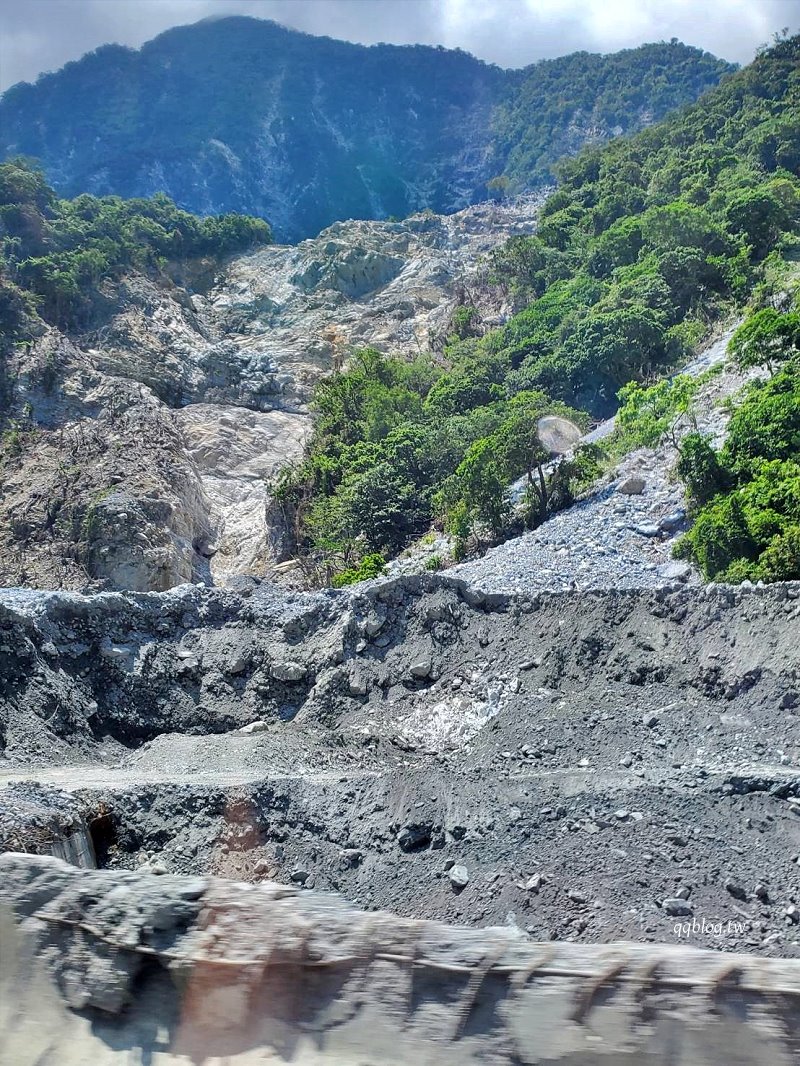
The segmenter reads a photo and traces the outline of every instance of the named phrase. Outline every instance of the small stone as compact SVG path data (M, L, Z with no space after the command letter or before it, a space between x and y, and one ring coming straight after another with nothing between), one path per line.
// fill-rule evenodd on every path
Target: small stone
M630 768L633 763L633 758L630 753L626 753L621 757L620 761L620 765L625 768Z
M244 726L237 730L238 734L250 735L267 731L269 728L269 723L262 720L256 720Z
M669 916L693 916L693 907L685 900L676 896L671 898L664 899L662 903L662 910Z
M385 623L385 619L377 616L371 616L364 622L364 631L369 637L373 637L378 634Z
M587 897L583 893L576 889L568 889L567 894L568 898L574 902L580 904L585 904L587 901Z
M656 711L652 711L644 714L642 720L645 727L649 728L653 728L658 725L660 721L660 717Z
M448 875L450 882L454 890L458 892L463 890L469 882L469 876L467 868L459 863L450 868Z
M424 823L409 823L400 830L397 836L397 840L398 844L402 850L407 852L417 850L430 844L432 835L432 828L430 824Z
M305 678L307 672L305 666L295 661L287 661L273 664L271 671L272 676L278 680L290 683L298 682Z
M626 495L639 495L643 493L646 485L645 480L639 476L634 475L624 479L617 487L617 492Z
M642 536L649 538L656 538L661 533L659 526L653 523L644 523L634 527L634 531Z
M692 572L692 568L690 564L678 561L674 561L663 565L659 569L659 574L667 580L684 581L690 577Z
M745 890L742 886L729 877L724 883L724 887L729 894L735 898L743 901L747 901L747 894Z
M359 674L353 674L348 681L348 688L350 695L358 697L367 695L368 687L366 680Z
M526 890L535 894L539 892L543 883L543 879L542 875L537 873L529 878L525 886Z
M687 886L682 886L677 890L675 894L675 898L683 900L687 900L690 895L690 890Z
M304 884L307 882L310 876L310 872L300 868L293 869L290 874L290 880L295 883Z
M796 924L800 923L800 910L796 905L791 905L785 909L785 916L789 924Z
M660 519L659 524L661 530L667 532L672 532L678 529L685 520L686 515L683 510L678 509Z
M230 675L236 675L244 672L250 664L250 660L249 655L243 652L240 652L233 655L231 659L224 666L224 672Z
M755 888L754 891L756 898L765 903L769 902L769 892L767 886L762 883L758 883Z
M417 679L424 679L430 676L432 669L432 663L429 658L425 658L413 663L410 667L410 672L413 677Z

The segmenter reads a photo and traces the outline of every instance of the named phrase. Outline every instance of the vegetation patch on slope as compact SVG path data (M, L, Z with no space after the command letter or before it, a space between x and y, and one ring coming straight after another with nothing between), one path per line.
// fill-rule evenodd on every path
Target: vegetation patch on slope
M749 385L734 406L724 447L716 451L707 439L695 432L682 441L677 471L685 483L693 506L693 526L677 545L677 553L696 562L708 579L727 582L800 580L800 314L797 310L781 313L770 307L754 313L734 335L730 347L744 366L772 365L778 367L772 375Z
M166 276L169 263L203 257L215 259L271 241L270 226L262 220L234 214L200 219L178 208L162 193L147 199L123 200L117 196L99 197L83 194L72 200L59 199L38 168L21 158L0 165L0 332L7 337L19 337L36 313L49 324L69 331L86 327L99 297L99 284L130 270Z

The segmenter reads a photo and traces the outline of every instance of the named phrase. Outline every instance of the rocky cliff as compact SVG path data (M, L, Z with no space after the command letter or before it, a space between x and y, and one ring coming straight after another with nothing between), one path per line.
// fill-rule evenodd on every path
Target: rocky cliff
M508 312L501 298L480 281L481 255L514 234L533 232L539 201L536 197L503 204L480 204L448 217L424 213L400 222L342 222L295 246L276 245L233 261L214 278L188 270L181 286L132 275L104 286L101 309L91 330L69 338L53 329L13 351L7 370L14 389L5 414L15 430L6 435L0 469L0 584L79 588L95 580L133 590L165 589L185 581L222 581L238 573L266 574L280 555L279 532L267 518L268 483L282 465L298 457L311 426L307 403L318 376L343 363L354 348L370 345L392 353L417 354L447 331L454 306L466 299L480 306L487 322Z
M267 217L281 240L310 236L337 219L402 217L425 208L448 213L486 197L486 182L508 169L517 189L550 181L550 163L586 143L636 129L697 98L733 67L680 43L651 45L605 57L582 54L506 72L459 51L424 47L362 46L296 33L270 22L235 17L169 30L137 51L108 45L32 85L20 84L7 91L0 103L0 156L23 154L40 158L53 185L66 195L88 192L138 196L164 190L181 206L203 214L232 210Z

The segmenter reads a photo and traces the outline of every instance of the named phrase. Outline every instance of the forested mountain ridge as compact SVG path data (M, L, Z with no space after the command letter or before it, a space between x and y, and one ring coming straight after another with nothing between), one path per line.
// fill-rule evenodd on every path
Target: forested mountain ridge
M543 206L536 235L515 237L491 256L490 275L521 310L499 329L484 329L473 307L457 309L449 342L437 359L423 358L413 365L366 352L348 370L318 384L316 401L319 417L304 465L286 475L279 492L298 530L298 550L312 558L343 562L355 574L354 559L371 566L380 554L394 554L438 516L462 546L476 539L507 537L517 521L506 491L510 482L530 471L536 452L535 421L540 415L572 406L602 417L614 412L618 390L633 403L642 384L668 373L687 358L718 320L753 301L761 307L781 292L800 254L800 36L781 41L691 107L634 136L592 149L560 164L560 184ZM527 521L534 526L572 498L573 485L557 482L539 492L532 477ZM797 377L793 364L783 383L796 381L780 432L797 441ZM800 525L799 497L792 496L788 521ZM563 467L560 472L579 484L587 469ZM753 535L755 557L765 543Z
M63 195L115 193L127 197L165 192L182 208L202 214L236 211L268 218L280 240L312 235L336 219L401 217L423 208L446 213L486 197L488 182L516 191L551 181L551 164L585 144L636 130L699 96L734 67L680 42L653 44L603 57L581 53L508 72L462 52L421 46L363 46L299 33L265 21L233 16L169 30L138 50L108 45L29 85L22 83L9 89L0 101L0 156L27 155L41 160L50 183Z

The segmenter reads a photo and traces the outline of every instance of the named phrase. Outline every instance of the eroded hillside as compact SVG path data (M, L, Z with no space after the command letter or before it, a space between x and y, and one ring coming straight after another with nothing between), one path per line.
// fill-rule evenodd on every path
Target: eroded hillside
M132 590L164 589L185 581L223 580L239 572L266 574L280 551L280 527L267 515L269 482L281 466L299 456L310 429L308 406L312 385L356 347L367 346L413 355L447 330L454 307L468 296L481 306L488 321L507 312L502 296L476 284L481 255L513 235L532 232L540 201L533 199L504 204L482 204L446 218L425 213L402 222L346 222L296 246L274 246L235 260L213 279L187 274L184 288L133 274L104 287L104 304L91 330L68 337L51 327L29 345L16 346L8 370L15 387L7 418L19 428L3 453L0 534L3 542L0 584L79 589L95 579Z
M266 878L339 892L364 907L476 925L511 923L538 939L671 941L676 916L716 916L741 922L735 930L695 938L713 948L797 956L800 759L800 589L796 586L694 589L666 583L661 589L503 595L430 575L378 583L353 591L283 595L267 582L234 591L187 588L151 595L7 592L1 597L0 734L3 743L0 842L4 849L52 851L91 864L220 874L258 881Z

